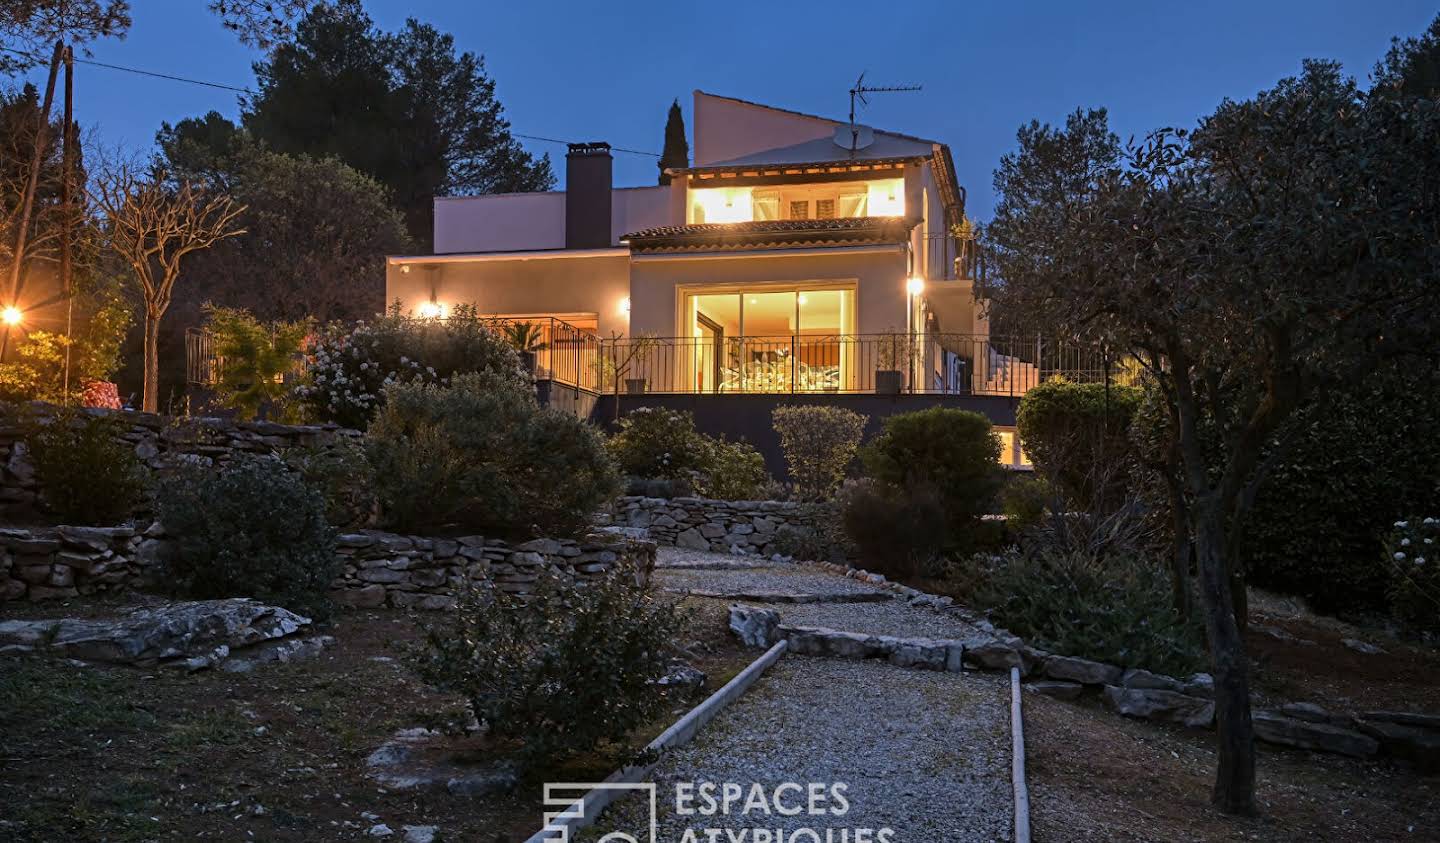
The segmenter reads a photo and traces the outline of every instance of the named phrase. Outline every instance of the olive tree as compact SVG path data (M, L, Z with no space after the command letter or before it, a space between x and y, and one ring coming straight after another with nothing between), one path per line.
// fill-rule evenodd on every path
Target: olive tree
M1219 762L1212 800L1225 813L1253 813L1256 803L1248 666L1237 607L1244 587L1235 563L1239 524L1268 459L1284 451L1285 421L1301 406L1324 406L1340 385L1364 378L1389 357L1433 351L1440 254L1440 102L1383 88L1365 94L1332 63L1308 62L1303 72L1244 102L1225 102L1193 130L1162 130L1124 149L1109 129L1104 111L1075 112L1062 129L1032 124L1019 132L1020 149L1004 158L994 178L1000 201L987 237L996 270L986 293L1002 307L1072 336L1106 342L1135 355L1158 396L1194 551L1216 691Z

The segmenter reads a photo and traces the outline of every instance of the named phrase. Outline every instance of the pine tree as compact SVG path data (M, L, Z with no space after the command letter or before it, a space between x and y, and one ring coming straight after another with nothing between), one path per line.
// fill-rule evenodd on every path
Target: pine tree
M665 131L664 147L658 166L660 171L659 178L659 185L668 185L672 179L665 171L670 168L681 168L689 166L689 150L682 113L677 100L673 101L669 110Z

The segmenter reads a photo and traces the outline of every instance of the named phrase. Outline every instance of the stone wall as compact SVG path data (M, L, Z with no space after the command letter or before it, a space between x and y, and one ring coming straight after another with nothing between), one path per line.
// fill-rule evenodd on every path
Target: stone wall
M618 526L645 529L658 544L726 553L742 553L769 556L776 552L772 545L776 533L783 528L814 529L824 516L822 510L814 505L774 501L726 501L689 497L667 499L631 496L618 499L614 508L614 521Z
M442 609L453 606L455 589L468 580L489 580L505 591L528 593L543 568L557 569L582 578L597 577L620 561L632 562L645 578L654 567L656 543L603 532L578 540L538 539L518 545L474 536L455 539L430 538L366 531L338 537L337 554L345 561L343 575L334 583L336 601L359 607L385 606ZM142 532L130 527L95 528L63 526L42 530L0 529L0 600L43 600L145 588L152 583L158 562L169 550L163 530L154 525Z
M86 414L112 417L122 422L118 437L133 449L146 469L157 472L182 460L223 463L242 453L272 453L300 447L321 446L339 440L360 437L360 432L327 425L284 425L265 421L243 422L216 418L172 417L136 412L85 409ZM51 424L56 407L38 402L22 406L18 413L12 406L0 411L0 507L0 513L24 512L43 505L41 486L29 457L25 437L33 424Z

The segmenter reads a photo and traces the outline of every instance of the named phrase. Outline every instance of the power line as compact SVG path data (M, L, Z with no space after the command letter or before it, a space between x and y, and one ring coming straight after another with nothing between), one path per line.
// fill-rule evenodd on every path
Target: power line
M231 91L255 96L256 92L252 89L142 69L79 58L74 58L75 62L149 77ZM541 142L565 145L570 145L568 141L553 138L510 132L514 137ZM655 158L661 158L660 154L644 151L612 146L612 151ZM28 59L35 60L34 54L7 47L0 47L2 49L22 56Z

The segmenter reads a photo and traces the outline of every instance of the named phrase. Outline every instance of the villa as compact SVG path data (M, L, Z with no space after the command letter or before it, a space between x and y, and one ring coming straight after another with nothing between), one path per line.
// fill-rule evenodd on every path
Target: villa
M537 326L536 376L547 399L605 419L646 405L691 409L703 431L747 437L765 450L772 406L791 401L839 403L875 418L937 404L980 410L996 422L1007 449L1001 461L1017 467L1027 463L1013 432L1015 402L1024 391L1058 369L1052 352L1037 341L991 337L983 305L975 296L976 255L950 150L943 143L696 91L693 105L694 165L667 171L669 185L615 188L608 143L571 144L566 160L566 191L436 198L434 206L434 254L390 257L387 269L387 298L418 317L441 318L456 305L474 305L481 314Z

